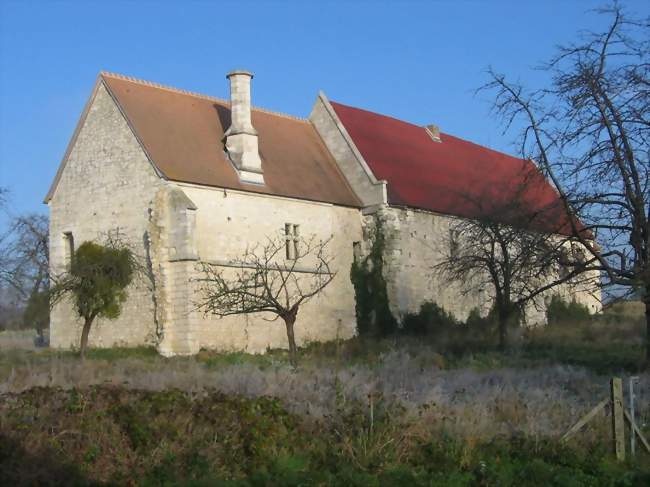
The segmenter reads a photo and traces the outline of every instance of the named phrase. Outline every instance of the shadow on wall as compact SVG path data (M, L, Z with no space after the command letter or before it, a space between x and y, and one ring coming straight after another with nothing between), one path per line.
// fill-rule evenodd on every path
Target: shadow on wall
M231 113L230 108L217 104L213 104L213 107L217 113L221 126L224 133L231 124Z

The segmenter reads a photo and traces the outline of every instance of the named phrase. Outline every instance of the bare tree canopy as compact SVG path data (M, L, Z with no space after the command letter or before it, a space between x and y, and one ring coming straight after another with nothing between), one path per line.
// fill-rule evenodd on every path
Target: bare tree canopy
M302 238L289 240L284 236L268 237L266 242L246 249L243 255L228 265L205 262L199 264L202 276L198 281L199 285L197 307L206 313L210 313L220 317L256 313L268 313L275 316L270 322L280 318L284 321L288 340L291 364L297 366L297 348L295 340L294 326L300 307L323 291L336 276L331 267L332 260L326 251L330 240L322 241L315 238L307 239Z
M458 219L451 223L448 238L444 245L444 257L435 269L442 277L461 284L462 292L476 294L486 290L491 299L498 323L500 348L506 348L508 328L519 321L527 304L536 305L535 299L545 292L561 284L571 281L577 285L577 277L583 273L586 262L576 239L561 233L566 227L566 219L553 221L551 217L558 216L555 204L544 208L531 206L528 195L540 184L545 183L538 175L530 174L530 177L522 177L518 188L511 188L508 181L504 181L502 190L512 195L510 200L497 205L488 197L465 196L466 202L480 218L474 219ZM593 287L593 276L588 276L588 284ZM528 171L528 166L522 166L522 171Z
M12 286L25 300L34 292L47 287L49 263L48 256L48 220L46 216L37 214L15 217L11 222L8 230L0 238L0 280L7 285Z
M43 331L49 325L49 308L47 304L47 290L49 286L49 236L48 219L45 215L33 214L14 216L7 210L8 224L7 228L0 236L0 284L5 290L9 290L17 299L13 305L14 313L22 313L22 323L18 326L33 327L42 335ZM6 209L8 205L8 191L0 187L0 208Z
M532 91L491 69L491 81L481 89L494 93L494 111L504 119L506 128L521 127L519 142L523 156L535 160L554 184L567 211L574 212L572 234L589 250L589 268L602 271L608 285L622 286L643 296L646 306L648 332L647 356L650 361L650 225L648 220L650 169L650 20L630 18L618 3L609 7L597 11L609 19L609 27L602 32L583 33L577 42L559 48L556 56L543 66L552 76L550 86ZM593 241L575 225L579 220L593 236Z

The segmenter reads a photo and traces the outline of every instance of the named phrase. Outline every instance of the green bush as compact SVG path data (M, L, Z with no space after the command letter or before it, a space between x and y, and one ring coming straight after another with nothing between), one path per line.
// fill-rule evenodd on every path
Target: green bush
M496 346L497 336L496 322L493 311L483 318L477 308L472 309L466 321L462 322L438 305L431 302L425 302L417 313L406 314L402 322L401 333L406 336L429 337L435 344L437 350L458 354L462 354L471 351L484 350Z
M547 308L547 319L549 324L575 323L576 322L588 321L591 317L588 307L575 301L575 299L569 302L563 300L561 296L556 294L552 296Z
M428 335L438 335L444 333L448 333L455 327L459 326L460 322L454 318L451 314L435 303L431 302L426 302L422 304L418 313L410 313L405 316L402 323L401 332L407 335L423 336Z

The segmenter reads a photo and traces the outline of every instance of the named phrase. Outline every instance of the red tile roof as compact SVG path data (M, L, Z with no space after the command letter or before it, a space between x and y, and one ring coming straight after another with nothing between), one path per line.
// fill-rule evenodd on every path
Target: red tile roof
M425 128L390 117L337 103L330 103L363 157L377 178L387 180L388 203L469 218L494 217L505 209L508 214L500 216L507 222L522 221L522 215L535 221L528 223L540 229L563 233L570 233L570 221L557 193L532 162L501 153L444 133L440 134L440 142L435 142ZM512 214L512 206L520 207L516 215ZM514 199L518 205L511 205Z

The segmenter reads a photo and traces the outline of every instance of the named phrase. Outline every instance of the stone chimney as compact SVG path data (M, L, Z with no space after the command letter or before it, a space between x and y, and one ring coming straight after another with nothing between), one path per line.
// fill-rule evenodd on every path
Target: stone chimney
M251 121L251 101L250 84L254 74L241 70L231 71L226 77L230 80L231 106L231 125L224 134L225 142L225 149L229 158L237 170L242 182L264 184L261 161L258 148L258 135Z

